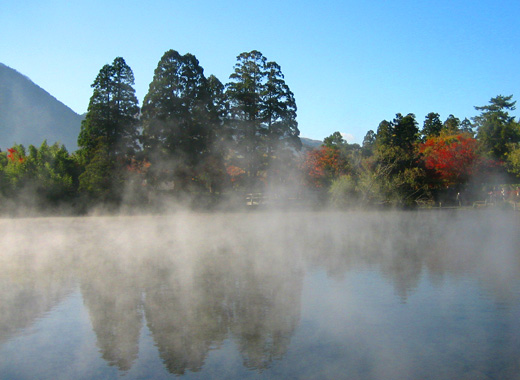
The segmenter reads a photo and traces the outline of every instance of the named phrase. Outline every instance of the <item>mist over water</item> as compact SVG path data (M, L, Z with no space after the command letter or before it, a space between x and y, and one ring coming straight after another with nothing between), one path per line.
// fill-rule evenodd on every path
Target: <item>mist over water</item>
M170 378L176 375L188 378L409 379L520 379L520 254L518 249L520 220L517 214L475 210L453 211L400 212L261 212L197 213L181 212L160 216L0 219L0 355L0 378L26 379L37 378Z

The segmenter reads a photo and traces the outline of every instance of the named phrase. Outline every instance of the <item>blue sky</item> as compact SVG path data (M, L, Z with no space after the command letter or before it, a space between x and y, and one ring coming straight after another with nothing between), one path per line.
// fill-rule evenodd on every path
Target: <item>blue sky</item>
M226 84L239 54L254 49L261 51L268 60L276 61L281 67L287 83L295 95L301 136L320 140L336 131L344 132L348 141L361 143L368 129L376 130L380 121L393 119L396 113L414 113L421 127L427 112L438 112L444 121L450 113L461 119L477 115L474 106L486 105L490 98L500 94L518 96L520 81L520 1L403 0L357 1L282 1L266 0L262 2L189 0L114 1L110 0L70 1L3 0L0 4L0 61L25 75L78 113L86 112L92 92L91 85L101 67L120 55L134 71L137 96L141 104L159 60L168 49L196 55L207 76L213 74Z

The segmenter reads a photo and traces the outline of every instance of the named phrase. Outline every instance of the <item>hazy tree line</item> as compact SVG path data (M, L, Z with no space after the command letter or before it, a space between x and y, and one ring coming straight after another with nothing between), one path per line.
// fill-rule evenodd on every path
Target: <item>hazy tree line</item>
M483 192L485 186L498 183L514 183L520 174L520 125L509 113L516 105L511 96L498 96L491 99L488 105L476 108L481 113L470 120L460 120L451 114L443 123L437 113L428 113L421 128L414 114L397 114L392 121L383 120L375 131L368 131L361 145L347 143L338 131L325 139L321 148L303 153L296 118L297 107L294 96L286 82L280 66L256 51L239 54L228 82L224 84L214 75L207 76L195 55L168 50L159 61L141 107L135 94L133 71L120 56L102 67L92 85L93 93L78 138L79 150L70 154L63 145L42 143L40 147L16 145L0 154L0 190L4 205L50 206L73 205L76 210L85 210L92 205L118 206L122 204L155 206L165 197L189 201L191 206L210 207L237 195L240 201L246 193L269 193L273 200L281 195L300 201L331 201L340 206L387 204L408 205L437 202L449 192Z
M78 138L78 150L70 155L63 146L43 144L40 148L15 145L2 155L1 190L5 199L30 201L40 205L71 203L87 207L94 204L116 205L125 204L152 204L165 196L190 200L193 205L208 206L216 203L224 197L234 192L264 191L268 179L283 183L286 177L284 170L294 166L295 153L301 149L294 96L285 81L280 66L275 62L269 61L258 51L239 54L228 83L224 84L213 75L206 77L195 55L169 50L160 59L141 108L135 94L133 72L122 57L117 57L112 63L103 66L92 84L93 92Z
M347 143L338 132L326 138L320 150L310 153L305 162L307 180L339 206L380 205L386 204L406 206L447 204L466 205L476 201L505 205L510 201L519 202L518 186L520 173L520 124L508 113L516 107L512 97L500 95L491 99L488 105L475 108L481 113L470 120L466 118L462 120L451 114L443 123L439 114L432 112L426 115L421 128L414 114L403 115L398 113L392 121L383 120L375 131L369 130L361 145Z

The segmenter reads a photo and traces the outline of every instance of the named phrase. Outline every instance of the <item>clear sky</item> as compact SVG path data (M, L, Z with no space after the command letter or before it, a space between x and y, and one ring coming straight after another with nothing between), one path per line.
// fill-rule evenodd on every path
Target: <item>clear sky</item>
M294 93L298 108L298 119L301 136L320 140L336 131L344 132L349 143L360 143L368 130L376 130L380 121L393 119L396 113L414 113L421 127L427 112L438 112L444 121L451 113L461 119L477 115L474 106L484 105L497 94L520 96L520 0L365 0L278 1L186 0L113 1L108 0L70 1L60 0L5 0L0 2L0 61L22 73L78 113L86 112L92 92L91 85L101 67L121 55L134 72L137 96L141 105L160 57L169 49L195 54L208 77L212 73L227 84L238 54L255 49L281 66L286 82Z

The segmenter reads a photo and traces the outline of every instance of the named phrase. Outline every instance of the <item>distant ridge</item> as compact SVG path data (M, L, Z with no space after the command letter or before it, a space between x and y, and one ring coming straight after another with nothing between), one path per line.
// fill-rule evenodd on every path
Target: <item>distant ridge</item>
M311 150L319 148L323 143L323 141L310 139L309 138L301 137L300 138L301 142L304 149Z
M58 142L66 147L69 152L77 151L77 139L80 129L82 117L34 83L27 77L0 62L0 148L5 151L9 147L16 143L22 144L26 147L31 144L39 147L45 139L50 144Z

